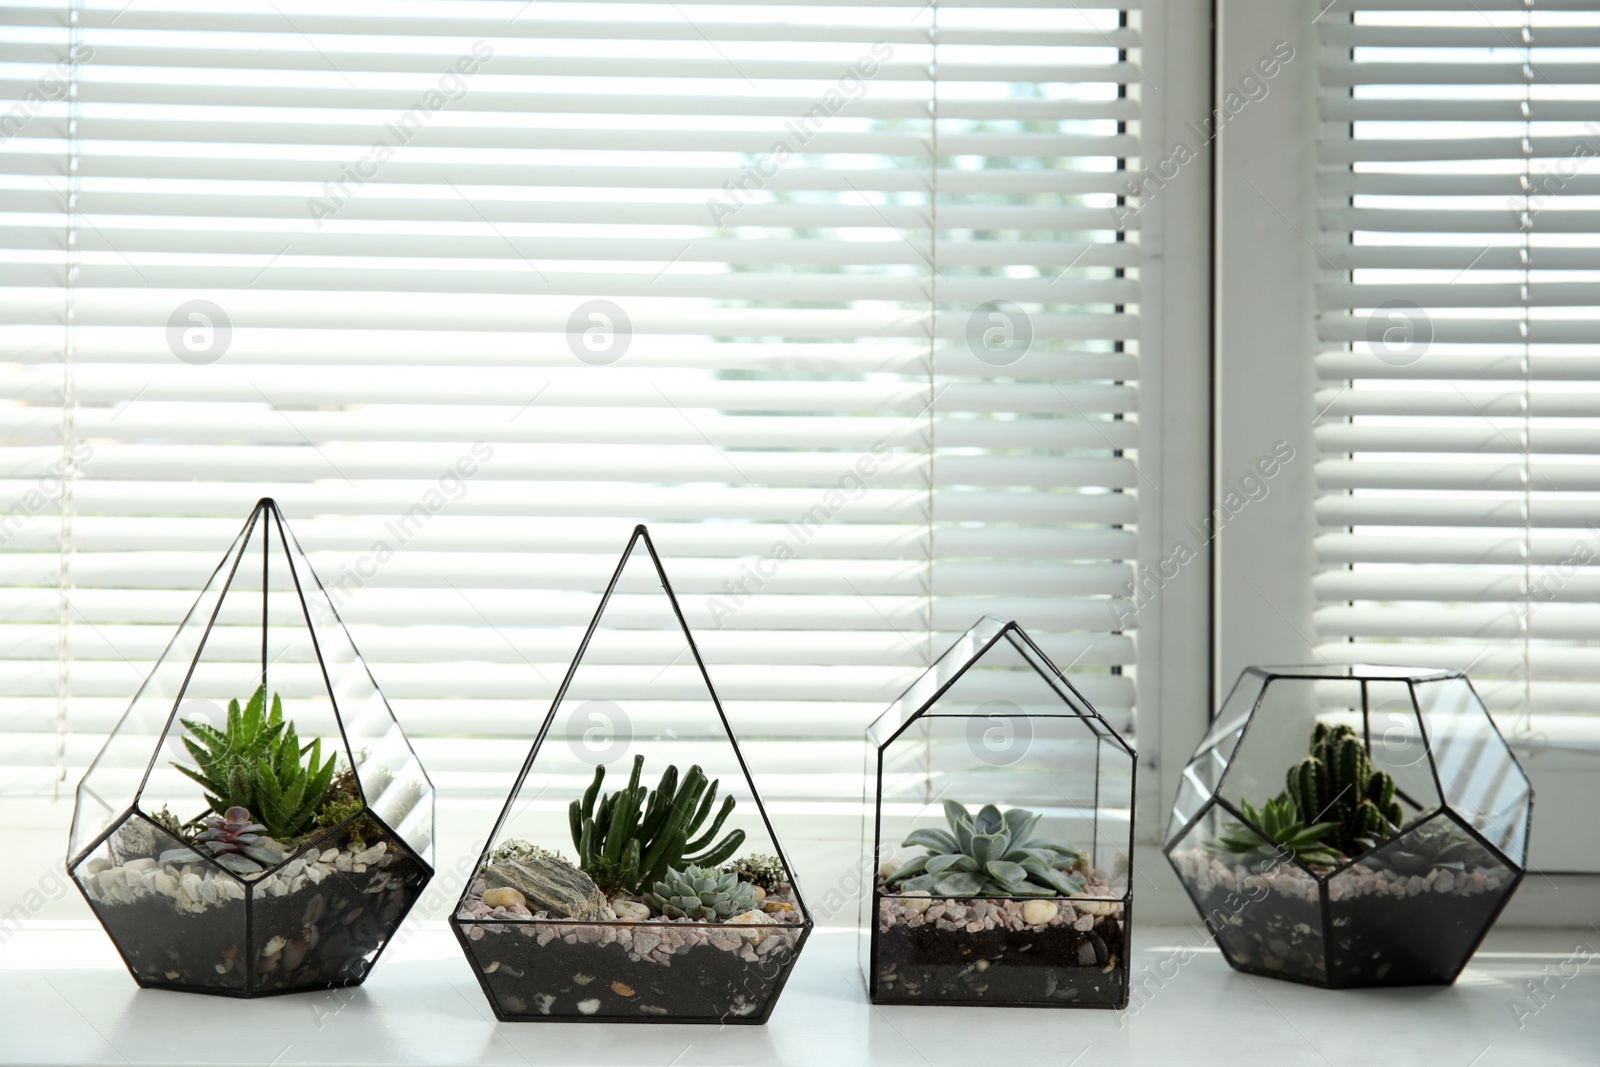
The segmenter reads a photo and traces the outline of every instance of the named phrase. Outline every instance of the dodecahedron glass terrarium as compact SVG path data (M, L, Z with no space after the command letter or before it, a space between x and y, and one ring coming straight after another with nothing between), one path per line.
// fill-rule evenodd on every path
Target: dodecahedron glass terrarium
M1458 672L1386 666L1250 667L1244 671L1183 775L1168 831L1166 853L1231 965L1241 971L1331 988L1453 983L1524 876L1533 794L1525 775L1465 676Z
M79 785L69 847L69 872L140 986L248 997L360 984L433 874L434 802L432 785L275 502L265 498L257 505Z
M749 1024L766 1023L813 924L649 535L642 525L633 531L450 922L498 1018L505 1021L675 1022Z
M875 1003L1121 1008L1128 1000L1135 778L1135 752L1015 623L986 616L952 645L868 729L862 873L871 890L862 894L861 963L870 998Z

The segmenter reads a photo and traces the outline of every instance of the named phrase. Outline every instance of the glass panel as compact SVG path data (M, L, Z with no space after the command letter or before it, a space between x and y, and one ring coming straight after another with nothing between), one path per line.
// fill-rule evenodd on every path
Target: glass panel
M1364 728L1370 735L1368 750L1374 768L1387 772L1396 782L1396 792L1405 813L1405 823L1416 821L1439 809L1440 799L1428 755L1426 742L1410 687L1405 681L1374 680L1367 683L1366 694L1368 710Z
M245 540L256 524L255 513L238 534L116 726L78 786L68 854L75 860L133 806L154 753L161 747L191 668L242 552ZM167 750L171 759L185 756L180 746Z
M292 532L283 529L282 535L296 590L305 602L301 621L308 627L344 728L361 793L370 809L423 861L433 863L433 786L376 682Z
M1330 949L1330 986L1365 986L1451 983L1464 966L1515 882L1514 874L1449 817L1442 814L1412 828L1329 881L1329 909L1333 939Z
M1526 863L1526 823L1530 792L1528 780L1465 678L1459 677L1416 684L1415 691L1446 805L1498 847L1505 846L1507 857L1519 865Z
M1280 849L1218 805L1211 808L1170 851L1170 861L1232 967L1246 972L1322 984L1326 976L1319 880L1288 858Z

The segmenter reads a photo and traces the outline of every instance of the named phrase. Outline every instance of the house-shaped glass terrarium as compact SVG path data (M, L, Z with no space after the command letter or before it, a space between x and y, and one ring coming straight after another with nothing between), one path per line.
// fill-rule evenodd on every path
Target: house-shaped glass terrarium
M1533 795L1526 777L1467 679L1458 672L1383 666L1319 666L1245 669L1184 773L1169 827L1165 852L1231 965L1241 971L1331 988L1452 983L1524 876Z
M69 872L140 985L241 997L359 985L432 875L434 802L431 783L273 500L259 502L78 787L68 855Z
M956 641L868 729L862 870L871 888L862 894L861 963L870 998L876 1003L1122 1008L1127 1005L1135 760L1134 751L1015 623L986 616Z
M508 1021L763 1023L767 1020L813 925L647 530L639 525L626 546L450 922L498 1018Z

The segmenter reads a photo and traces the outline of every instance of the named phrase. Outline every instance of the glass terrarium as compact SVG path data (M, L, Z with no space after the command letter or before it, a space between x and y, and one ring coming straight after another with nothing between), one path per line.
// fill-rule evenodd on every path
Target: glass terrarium
M648 533L641 525L633 531L450 922L495 1012L502 1021L765 1023L813 925Z
M1128 1002L1135 753L1016 623L985 616L930 666L869 728L863 811L863 871L873 891L862 894L861 964L870 998L875 1003L1121 1008Z
M67 870L141 986L248 997L360 984L433 874L434 797L431 783L274 501L264 498L253 511L77 788Z
M1230 964L1237 970L1333 988L1453 983L1524 876L1533 795L1528 780L1465 676L1451 671L1385 666L1248 667L1242 674L1182 777L1164 850Z

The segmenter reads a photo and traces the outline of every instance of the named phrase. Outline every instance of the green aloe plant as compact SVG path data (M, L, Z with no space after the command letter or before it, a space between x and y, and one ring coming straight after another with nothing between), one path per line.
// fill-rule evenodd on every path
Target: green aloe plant
M1246 800L1240 800L1240 814L1257 829L1235 822L1225 825L1220 836L1210 843L1214 850L1237 855L1271 855L1286 852L1303 863L1330 866L1338 863L1338 855L1323 840L1335 826L1329 821L1306 826L1290 797L1285 793L1268 801L1259 809Z
M266 685L260 686L242 709L237 699L230 701L223 731L197 719L181 720L188 733L182 740L196 764L195 769L175 762L173 766L202 786L213 813L226 817L232 808L242 808L257 815L271 837L284 842L300 835L311 823L326 796L334 775L336 756L321 761L320 738L301 747L293 724L283 719L281 698L274 694L269 713L266 709Z
M945 897L992 896L1055 896L1082 893L1086 884L1080 874L1086 864L1086 854L1070 845L1029 836L1042 816L1022 809L1009 809L1003 813L994 805L985 805L975 816L958 802L945 800L944 808L949 830L929 826L913 831L902 843L902 847L922 846L927 854L913 858L886 880L887 887L904 891L926 890Z

